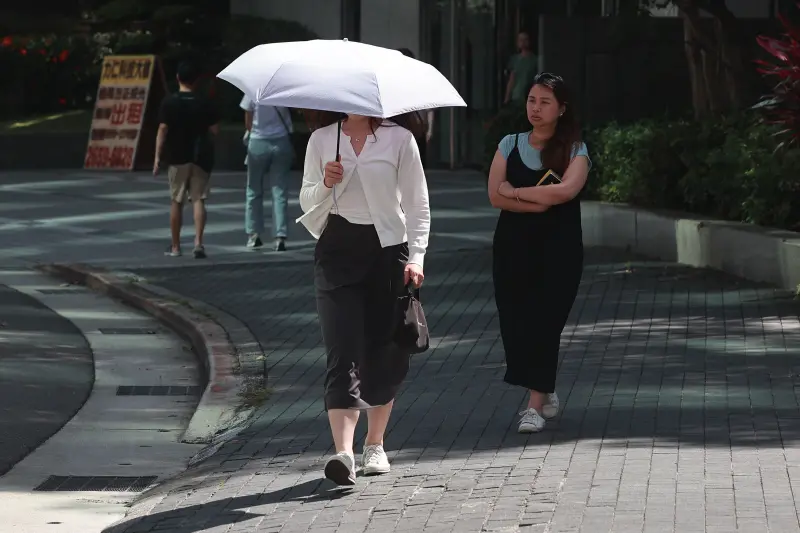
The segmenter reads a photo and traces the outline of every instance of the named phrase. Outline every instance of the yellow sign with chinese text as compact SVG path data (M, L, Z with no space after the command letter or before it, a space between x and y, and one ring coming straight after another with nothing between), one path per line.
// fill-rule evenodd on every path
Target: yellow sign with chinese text
M108 56L104 58L84 166L88 169L99 169L132 170L134 166L150 90L157 62L156 55L142 56Z

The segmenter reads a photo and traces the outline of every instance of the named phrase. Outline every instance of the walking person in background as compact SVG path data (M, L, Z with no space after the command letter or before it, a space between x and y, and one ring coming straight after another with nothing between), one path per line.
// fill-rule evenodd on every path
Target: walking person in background
M538 57L533 52L531 48L530 37L526 31L520 31L517 37L517 46L519 52L511 57L507 66L508 80L505 93L504 104L515 102L521 104L525 102L530 88L534 78L538 72Z
M188 198L193 206L195 229L194 258L206 258L203 239L207 218L205 202L209 194L210 176L214 162L214 138L219 134L219 114L211 102L194 91L201 73L198 67L192 63L186 62L179 65L177 75L179 91L165 98L159 110L159 126L157 135L153 173L157 175L162 165L162 160L167 163L171 202L170 218L171 244L164 254L174 257L181 256L181 234L184 201Z
M367 475L389 473L390 465L383 446L385 433L395 397L408 372L410 354L396 344L393 337L401 310L401 299L409 282L419 286L423 280L423 262L429 239L430 221L428 189L414 133L421 134L421 120L416 112L386 120L356 115L342 115L319 112L306 154L300 204L305 214L300 220L318 240L315 251L315 284L318 314L327 355L327 369L324 399L336 452L325 464L325 476L340 486L355 484L354 434L361 410L367 410L368 430L362 456L362 472ZM334 160L337 152L337 121L345 117L342 127L340 162Z
M419 114L423 117L424 131L424 135L421 134L416 138L420 153L420 157L424 167L427 165L427 153L433 131L435 114L433 109L430 109ZM406 56L415 59L415 56L411 50L406 48L397 49Z
M247 173L245 229L248 236L247 247L256 251L264 245L261 236L264 232L264 178L266 177L271 188L272 204L272 225L275 251L286 251L287 227L286 213L288 209L289 177L294 156L291 135L293 131L291 114L287 108L261 105L256 104L246 95L239 106L245 111L245 125L247 132Z
M488 194L492 205L501 210L493 239L493 276L496 302L506 359L505 382L528 389L529 398L518 427L520 433L538 432L545 427L545 419L555 417L560 406L555 387L561 334L577 295L583 268L583 248L579 194L585 185L591 165L586 146L581 140L580 129L568 90L562 78L552 74L544 73L536 76L528 94L526 109L528 118L533 127L531 131L506 136L499 144L489 172ZM550 171L558 173L552 184L540 184Z

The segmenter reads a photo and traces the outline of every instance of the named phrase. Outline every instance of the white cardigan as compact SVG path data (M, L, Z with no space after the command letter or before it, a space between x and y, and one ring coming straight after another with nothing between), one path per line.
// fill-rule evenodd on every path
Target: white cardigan
M409 262L422 266L429 239L430 225L430 214L428 188L416 140L408 130L388 122L375 131L375 136L369 135L361 154L357 157L347 136L342 132L340 147L341 160L344 170L343 182L332 189L323 183L325 163L336 159L337 124L315 130L310 137L305 158L303 182L300 193L300 206L305 214L298 219L317 240L323 232L334 203L334 191L338 200L357 167L371 216L382 246L386 247L409 242Z

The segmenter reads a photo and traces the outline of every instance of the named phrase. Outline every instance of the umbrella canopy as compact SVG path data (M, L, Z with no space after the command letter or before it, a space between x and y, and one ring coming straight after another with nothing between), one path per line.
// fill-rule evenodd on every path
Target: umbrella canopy
M410 58L395 50L344 40L317 40L259 45L241 55L217 76L234 85L259 104L355 114L386 118L408 112L441 107L465 107L466 103L447 79L434 67L426 63Z

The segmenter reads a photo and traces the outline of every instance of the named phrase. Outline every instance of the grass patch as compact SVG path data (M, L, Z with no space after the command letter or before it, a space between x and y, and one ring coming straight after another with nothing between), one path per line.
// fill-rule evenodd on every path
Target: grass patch
M265 384L263 378L245 378L245 387L240 393L240 397L242 401L240 408L256 409L263 405L269 398L272 392Z
M72 110L64 112L33 116L0 122L0 134L29 134L59 132L85 132L88 137L91 122L92 110Z
M14 120L0 121L0 135L8 135L60 133L79 133L84 134L88 137L92 120L93 110L72 110L63 112L23 117ZM221 130L240 130L244 133L244 126L243 121L232 121L228 120L220 123ZM296 119L293 124L295 132L306 132L307 128L304 122Z

